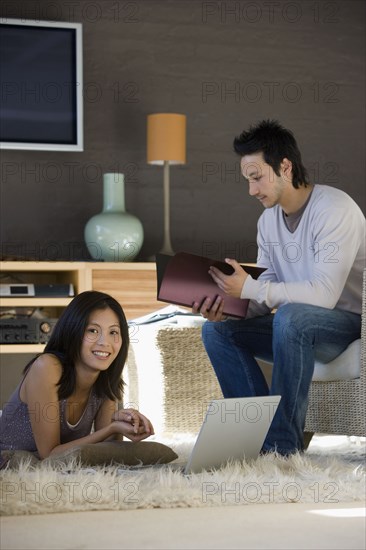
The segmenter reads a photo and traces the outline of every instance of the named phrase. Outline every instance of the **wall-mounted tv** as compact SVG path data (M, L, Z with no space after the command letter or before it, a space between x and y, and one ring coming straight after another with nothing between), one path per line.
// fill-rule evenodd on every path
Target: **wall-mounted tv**
M83 151L83 81L82 58L82 24L61 22L20 20L16 19L0 19L0 76L1 94L0 117L0 149L71 151Z

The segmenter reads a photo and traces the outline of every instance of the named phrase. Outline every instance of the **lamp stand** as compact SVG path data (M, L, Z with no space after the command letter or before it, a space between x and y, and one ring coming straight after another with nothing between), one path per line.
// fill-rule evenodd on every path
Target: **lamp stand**
M164 237L163 246L159 253L170 255L174 255L174 252L172 248L170 237L170 182L169 165L169 161L164 161Z

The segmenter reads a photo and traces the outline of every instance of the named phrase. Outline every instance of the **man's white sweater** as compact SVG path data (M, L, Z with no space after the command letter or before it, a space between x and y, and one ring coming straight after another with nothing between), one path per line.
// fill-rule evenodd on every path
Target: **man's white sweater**
M323 185L315 185L299 224L293 234L289 231L283 217L283 211L279 205L264 211L258 222L258 250L257 265L267 268L257 281L248 276L243 286L241 298L251 298L248 317L266 313L272 309L288 303L304 303L331 309L337 308L360 314L361 310L362 275L366 262L365 244L366 222L362 211L351 197L341 190Z

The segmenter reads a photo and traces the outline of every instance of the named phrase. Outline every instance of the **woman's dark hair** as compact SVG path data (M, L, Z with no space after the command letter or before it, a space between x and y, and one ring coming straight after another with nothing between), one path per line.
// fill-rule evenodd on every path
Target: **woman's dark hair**
M263 120L257 124L250 126L248 131L243 131L241 135L235 138L233 144L235 152L242 157L246 155L262 152L265 162L272 167L278 177L280 174L280 165L285 157L292 162L292 173L293 177L292 182L293 186L298 189L300 185L307 186L309 183L307 171L302 162L301 155L295 139L293 133L280 125L278 121L274 120Z
M117 356L108 369L100 372L95 384L96 394L100 397L104 397L114 400L121 400L123 386L122 373L127 357L129 345L129 336L128 325L121 305L110 295L96 291L86 291L77 295L64 310L57 322L43 353L48 353L57 356L63 365L63 372L59 381L58 399L64 399L70 396L75 389L76 379L75 364L80 358L81 347L88 321L92 312L96 310L103 310L109 308L115 313L118 318L121 330L122 346ZM36 358L34 358L25 368L23 372L27 371Z

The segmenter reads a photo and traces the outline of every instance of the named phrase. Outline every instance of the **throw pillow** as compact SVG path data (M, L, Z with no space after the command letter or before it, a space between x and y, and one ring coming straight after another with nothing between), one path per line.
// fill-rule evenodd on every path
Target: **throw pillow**
M52 464L56 464L74 459L78 460L83 465L90 466L114 464L135 465L147 465L159 463L165 464L175 460L178 456L171 448L161 443L155 442L148 442L110 441L78 446L57 455L50 456L42 462Z
M165 464L174 460L179 457L170 447L158 442L147 442L111 441L77 446L56 455L53 455L41 461L36 458L35 454L28 451L2 451L2 458L4 462L4 466L13 469L17 469L22 461L30 461L31 466L35 466L42 463L51 466L60 466L75 460L83 466L114 465L118 464L131 466L142 465Z

